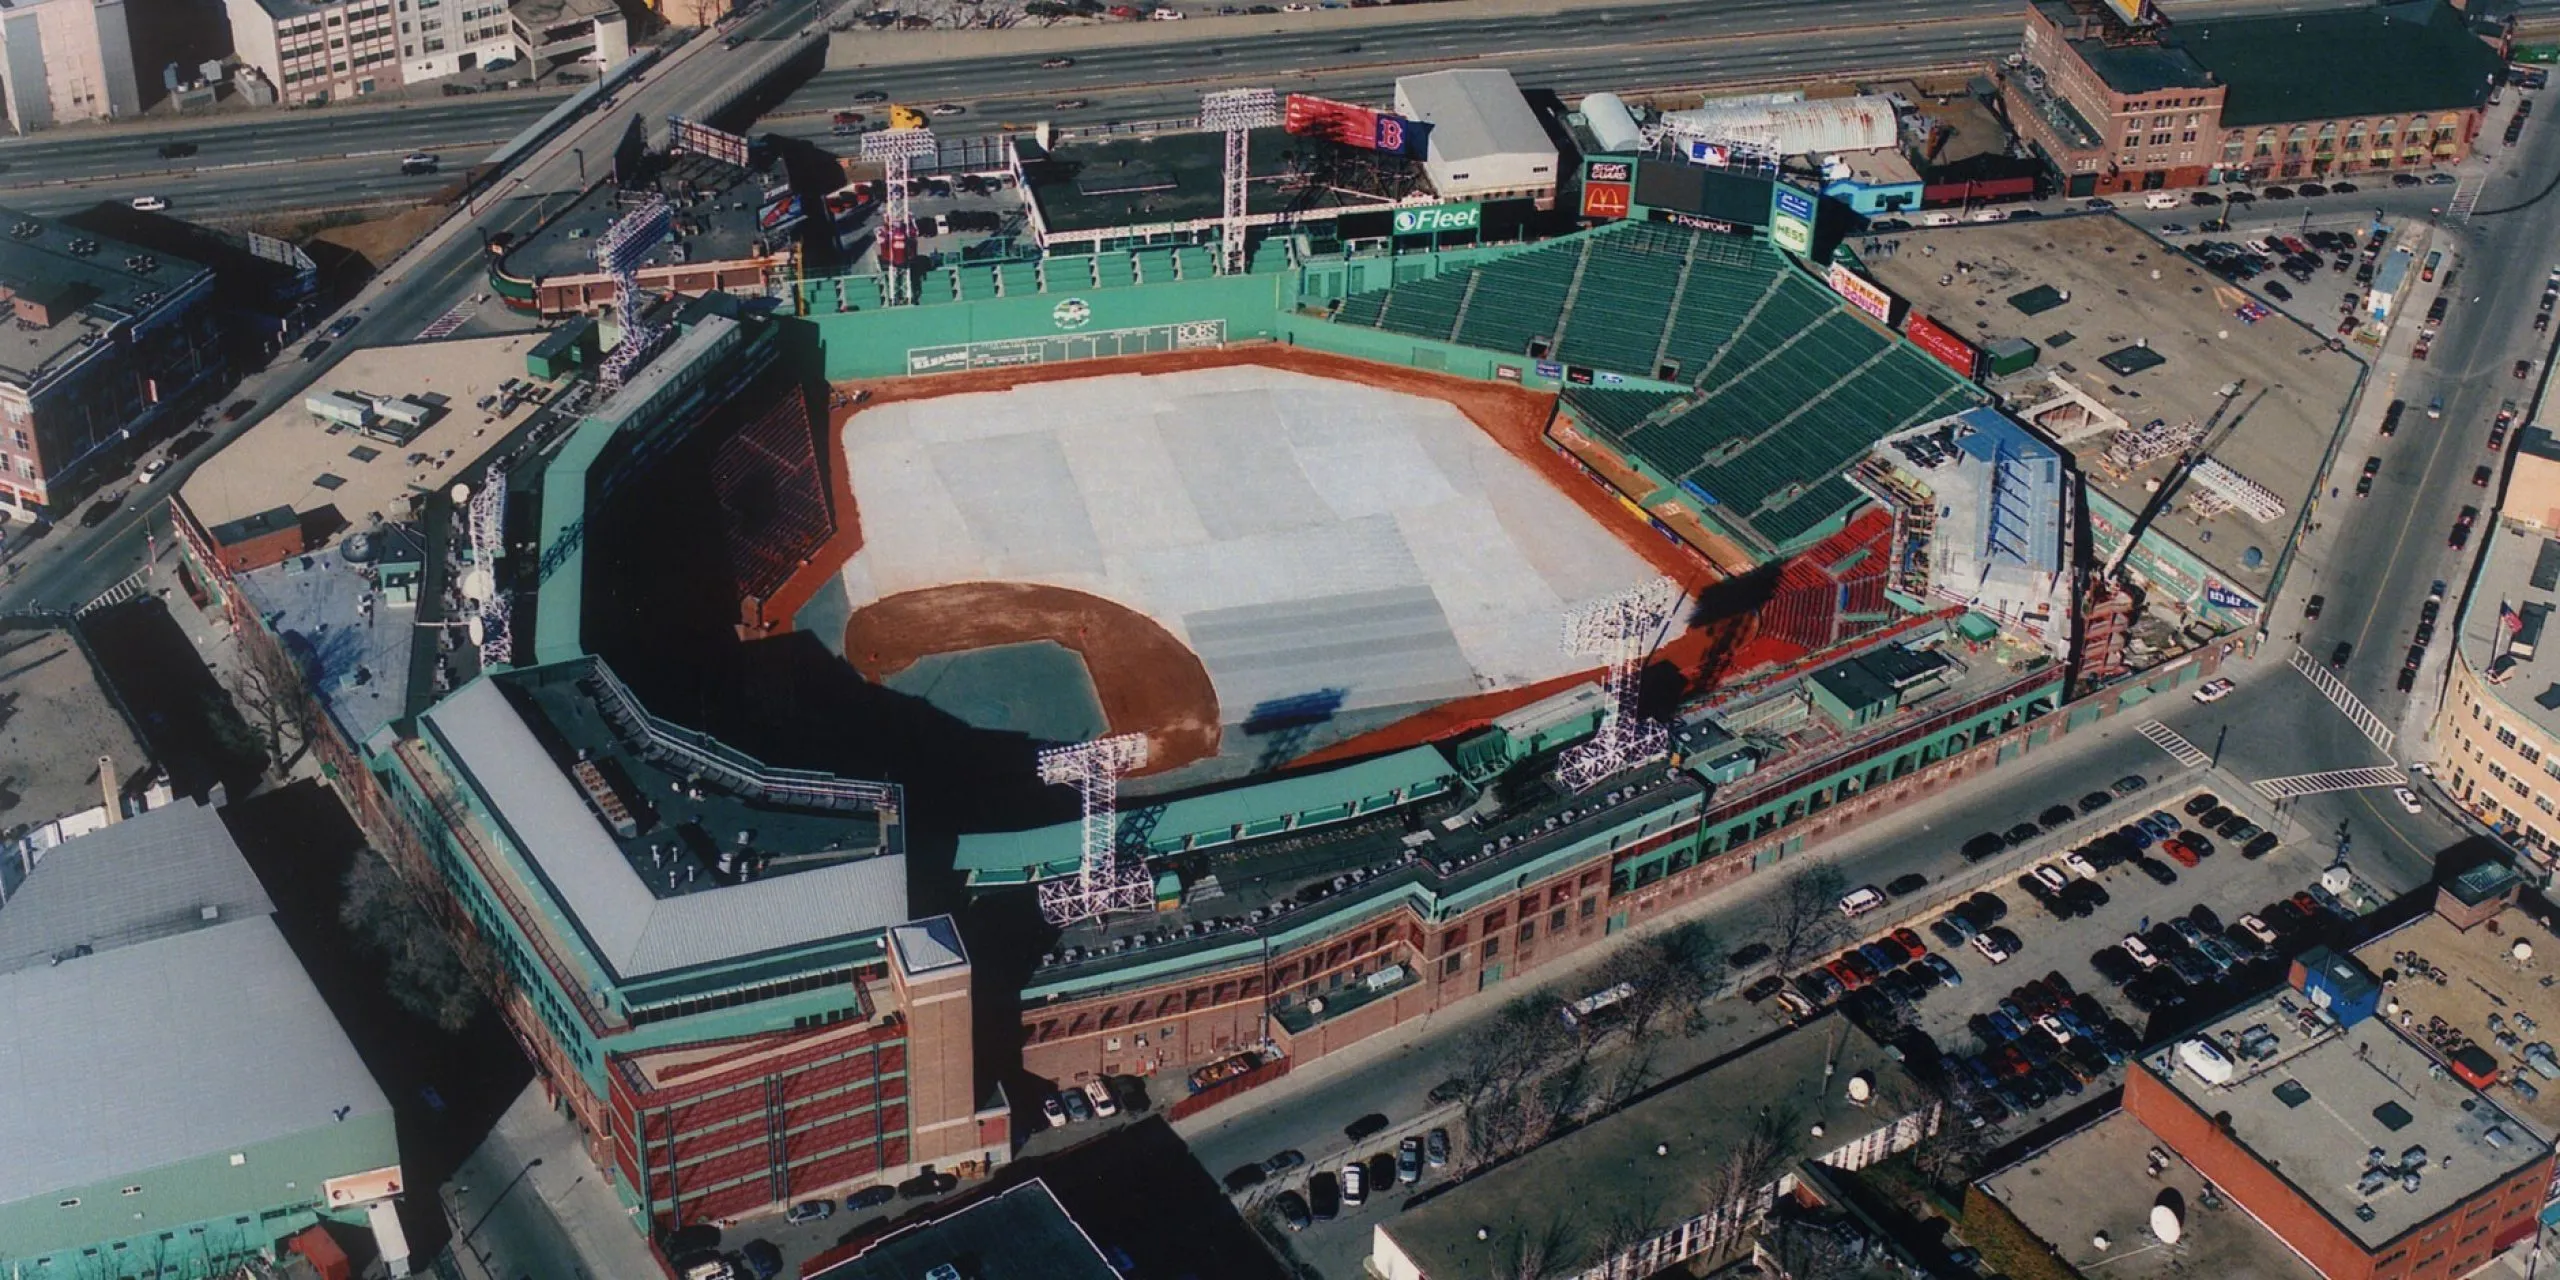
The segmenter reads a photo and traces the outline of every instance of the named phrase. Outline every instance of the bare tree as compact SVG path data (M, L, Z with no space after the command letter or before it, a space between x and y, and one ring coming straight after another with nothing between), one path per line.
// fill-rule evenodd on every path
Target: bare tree
M1808 863L1787 874L1781 885L1773 909L1770 940L1777 968L1783 971L1824 950L1846 935L1846 922L1839 912L1838 899L1847 891L1846 877L1833 866Z
M451 938L440 928L412 888L382 857L370 850L360 850L344 878L345 896L340 907L341 920L360 943L381 956L386 966L389 994L401 1007L451 1033L465 1028L483 1007L483 992Z
M245 635L239 647L240 660L226 686L252 740L265 751L274 772L285 773L311 745L325 712L306 672L279 640L264 635Z

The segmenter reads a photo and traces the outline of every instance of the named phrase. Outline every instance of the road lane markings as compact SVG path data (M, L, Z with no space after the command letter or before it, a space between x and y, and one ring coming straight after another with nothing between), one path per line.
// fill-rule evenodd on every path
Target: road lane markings
M2256 781L2249 784L2274 803L2316 794L2340 791L2402 786L2407 784L2408 776L2405 770L2388 766L2373 766L2270 778Z
M417 336L418 342L441 339L456 331L470 319L475 304L467 298L455 305L423 329Z
M2164 723L2153 719L2139 727L2138 733L2187 768L2196 768L2207 764L2210 757Z
M2397 735L2309 651L2297 646L2288 664L2304 676L2322 695L2340 710L2361 733L2387 754L2392 751Z

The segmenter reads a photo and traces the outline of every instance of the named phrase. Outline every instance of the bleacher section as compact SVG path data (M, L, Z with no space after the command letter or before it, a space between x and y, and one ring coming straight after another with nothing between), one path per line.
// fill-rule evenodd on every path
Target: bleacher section
M1764 555L1786 550L1858 500L1842 474L1877 438L1978 401L1971 386L1850 309L1832 291L1762 241L1637 223L1622 224L1344 299L1334 320L1521 357L1544 341L1547 358L1609 374L1676 382L1696 389L1685 395L1567 387L1564 399L1589 433L1653 475L1690 491L1700 513Z
M777 589L834 533L835 521L806 398L797 386L785 385L773 405L720 444L710 463L710 479L725 556L740 600L763 600Z

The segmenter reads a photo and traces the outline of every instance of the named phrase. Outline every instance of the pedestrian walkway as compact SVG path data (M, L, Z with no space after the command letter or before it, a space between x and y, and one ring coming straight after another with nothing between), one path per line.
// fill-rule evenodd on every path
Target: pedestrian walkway
M2196 768L2209 763L2209 756L2163 722L2152 720L2140 726L2138 732L2185 768Z
M440 1271L449 1266L465 1280L499 1280L527 1276L550 1280L618 1280L663 1274L605 1176L592 1164L577 1126L549 1102L538 1079L527 1088L439 1194L456 1236Z
M467 323L476 307L474 299L466 298L454 306L423 329L418 335L418 341L429 341L441 339L451 334Z
M153 567L146 565L98 594L75 611L80 616L117 604L141 594L148 588Z
M2296 646L2288 663L2306 678L2320 693L2341 710L2361 733L2387 754L2393 750L2396 734L2309 651Z
M2485 186L2485 175L2467 175L2461 177L2454 193L2446 208L2446 217L2449 222L2459 224L2467 222Z
M2270 778L2256 781L2249 784L2270 800L2279 803L2304 796L2329 792L2406 785L2408 774L2396 766L2375 766Z

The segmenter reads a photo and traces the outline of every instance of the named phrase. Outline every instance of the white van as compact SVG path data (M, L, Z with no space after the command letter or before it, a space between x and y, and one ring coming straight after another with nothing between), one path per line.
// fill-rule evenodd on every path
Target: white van
M1888 902L1887 896L1878 888L1868 885L1856 889L1845 895L1839 900L1838 905L1844 916L1855 918L1879 908Z
M2008 210L1999 208L1992 208L1976 211L1971 216L1971 221L1978 223L1995 223L2007 220L2010 215Z
M2143 203L2146 209L2165 210L2179 208L2182 202L2176 193L2164 191L2155 191L2145 195Z
M1957 212L1941 210L1924 214L1920 221L1922 225L1935 227L1956 225L1962 220Z

